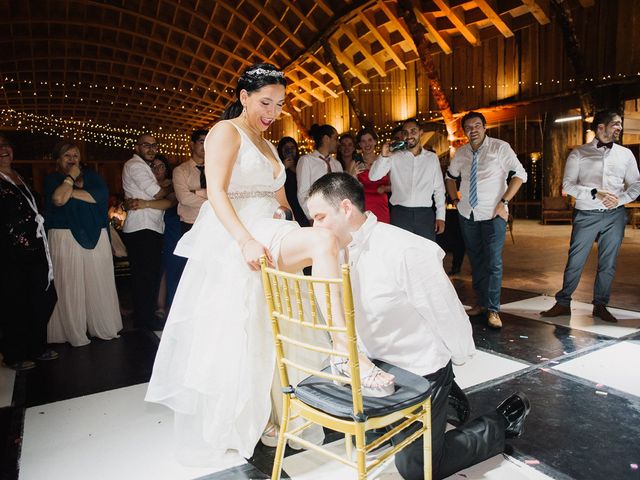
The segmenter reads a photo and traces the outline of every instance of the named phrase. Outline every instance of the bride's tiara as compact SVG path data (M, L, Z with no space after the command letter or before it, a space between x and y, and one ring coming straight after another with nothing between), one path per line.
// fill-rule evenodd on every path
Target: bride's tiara
M275 70L269 70L262 68L257 68L246 72L245 75L252 77L261 76L270 76L280 78L284 77L284 76L283 72Z

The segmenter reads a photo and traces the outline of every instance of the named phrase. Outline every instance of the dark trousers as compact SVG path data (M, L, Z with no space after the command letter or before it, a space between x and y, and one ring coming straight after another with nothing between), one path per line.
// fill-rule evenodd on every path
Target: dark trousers
M189 231L190 231L193 226L193 224L180 221L182 235L183 235Z
M391 224L428 239L434 242L436 237L435 230L435 215L432 207L406 207L398 205L391 205L390 214L390 220Z
M459 428L446 432L448 397L454 378L451 361L447 366L426 377L432 384L432 471L434 480L445 478L461 470L498 454L504 451L506 420L496 411L474 419ZM402 477L407 480L423 480L423 442L421 437L395 455L395 464ZM411 432L395 435L393 441L398 442L407 437Z
M44 252L28 258L7 258L3 261L2 270L0 274L0 303L3 309L0 319L0 350L3 354L5 363L10 364L26 360L33 360L46 350L47 340L47 324L57 302L57 297L53 281L47 290L47 282L48 266Z
M159 286L162 273L162 253L163 235L150 229L145 229L123 235L127 249L131 272L133 288L133 297L135 326L142 327L155 328L157 321L155 315L157 306Z
M467 253L472 269L472 284L478 298L478 304L494 312L500 311L500 298L503 268L502 254L506 232L507 221L498 216L490 220L480 221L474 221L472 214L469 220L459 214L460 226Z

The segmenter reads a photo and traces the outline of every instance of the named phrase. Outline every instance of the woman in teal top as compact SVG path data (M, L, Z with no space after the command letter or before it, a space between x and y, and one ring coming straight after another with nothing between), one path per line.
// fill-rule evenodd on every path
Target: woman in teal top
M90 341L86 334L106 340L118 337L118 331L123 329L116 290L111 249L108 234L108 189L102 177L95 171L80 168L80 148L71 142L61 142L54 147L53 155L58 165L58 171L48 175L45 180L45 226L48 232L51 254L58 293L58 302L48 325L48 340L51 344L68 342L75 346L87 345Z

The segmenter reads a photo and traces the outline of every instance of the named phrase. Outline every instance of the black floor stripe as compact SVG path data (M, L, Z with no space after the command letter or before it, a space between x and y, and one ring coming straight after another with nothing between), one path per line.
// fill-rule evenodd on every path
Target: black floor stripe
M640 460L640 399L624 397L617 395L598 395L593 385L572 379L553 371L543 371L539 369L469 395L473 410L481 412L490 410L514 391L523 391L531 400L532 410L527 420L525 433L521 438L510 441L518 453L524 457L541 461L540 471L544 471L544 465L576 479L638 479L638 471L632 468Z

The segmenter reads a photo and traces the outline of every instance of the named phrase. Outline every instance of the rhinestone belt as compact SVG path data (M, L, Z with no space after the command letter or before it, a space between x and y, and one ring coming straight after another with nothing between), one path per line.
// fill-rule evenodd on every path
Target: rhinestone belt
M271 191L237 191L233 192L228 192L227 194L230 199L238 199L259 198L268 197L275 198L275 192Z

